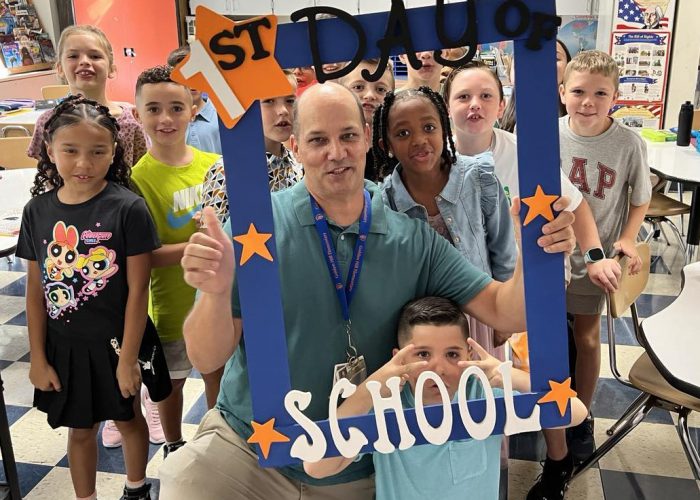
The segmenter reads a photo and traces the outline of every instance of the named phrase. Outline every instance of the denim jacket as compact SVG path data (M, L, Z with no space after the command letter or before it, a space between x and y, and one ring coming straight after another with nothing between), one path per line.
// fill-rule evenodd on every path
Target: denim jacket
M457 161L451 168L447 184L436 198L439 211L445 222L455 247L476 267L489 274L496 280L505 281L512 276L517 254L517 250L509 206L500 182L495 176L493 158L490 152L472 157L458 155ZM385 179L382 185L382 192L384 203L394 210L427 222L428 214L426 209L412 199L403 182L400 175L402 167L398 165L390 176Z

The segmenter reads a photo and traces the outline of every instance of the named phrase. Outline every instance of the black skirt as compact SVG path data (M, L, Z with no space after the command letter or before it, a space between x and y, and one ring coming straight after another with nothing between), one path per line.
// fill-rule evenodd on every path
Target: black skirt
M133 397L123 398L115 375L119 359L117 351L120 342L117 338L106 340L102 337L89 340L71 335L67 337L49 329L46 340L46 353L49 364L53 366L61 383L62 391L43 391L35 389L34 406L46 413L50 427L92 428L96 423L106 420L128 421L134 418ZM143 380L153 401L159 401L170 395L171 387L167 364L154 326L149 317L139 353L139 362Z

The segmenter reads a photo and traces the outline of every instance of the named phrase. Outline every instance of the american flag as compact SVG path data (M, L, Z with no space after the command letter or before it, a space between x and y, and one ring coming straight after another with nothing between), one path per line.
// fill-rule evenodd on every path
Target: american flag
M644 12L634 0L618 0L618 10L617 15L618 21L616 29L641 29L645 24ZM668 18L664 16L661 20L659 29L664 29L668 27Z

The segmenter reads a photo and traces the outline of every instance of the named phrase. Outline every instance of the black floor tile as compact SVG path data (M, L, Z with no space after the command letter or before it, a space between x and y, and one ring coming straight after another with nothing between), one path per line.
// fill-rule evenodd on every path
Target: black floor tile
M602 418L611 419L617 421L629 406L640 393L640 392L632 388L625 386L614 379L600 378L598 384L592 406L592 413L597 418ZM668 411L654 407L643 422L651 423L672 424L672 420Z
M700 500L700 490L697 483L693 480L631 473L606 470L601 469L600 473L604 492L606 500L655 500L662 499L685 500Z
M27 326L26 313L24 310L23 312L14 317L5 323L5 324L9 325L22 326Z
M672 303L677 298L673 296L643 294L637 299L637 307L640 318L646 318L662 310Z
M23 297L25 296L26 282L26 276L22 276L22 277L2 288L0 288L0 296L4 295L6 296Z
M17 463L17 470L20 486L20 490L22 497L26 496L54 467L35 464ZM0 470L0 480L5 481L4 463Z

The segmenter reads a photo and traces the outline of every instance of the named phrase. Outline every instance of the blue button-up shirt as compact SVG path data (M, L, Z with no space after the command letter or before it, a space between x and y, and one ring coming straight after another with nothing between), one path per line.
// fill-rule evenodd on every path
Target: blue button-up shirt
M485 153L474 157L458 156L457 162L451 167L447 184L436 198L438 209L449 231L454 246L475 266L500 281L507 281L513 274L517 253L517 247L508 203L501 185L494 172L494 165L491 153ZM384 202L395 211L402 212L413 218L421 219L427 222L428 216L426 208L414 201L403 183L401 176L402 168L400 164L383 183L382 190Z
M198 112L194 120L189 124L186 137L186 143L191 146L202 151L220 154L222 154L222 150L219 132L217 112L210 100L204 100L204 105Z

